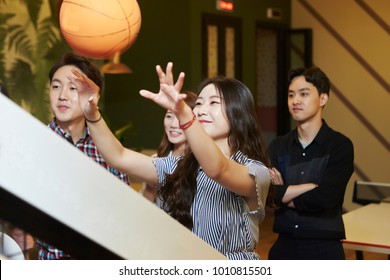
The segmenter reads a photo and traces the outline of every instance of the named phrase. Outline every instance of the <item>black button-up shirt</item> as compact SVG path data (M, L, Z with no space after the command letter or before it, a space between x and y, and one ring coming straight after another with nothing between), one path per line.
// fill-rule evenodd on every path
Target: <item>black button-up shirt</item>
M345 239L344 225L342 219L342 207L346 188L349 180L354 170L354 154L353 145L350 139L340 133L333 130L324 121L315 139L304 149L298 139L298 134L296 129L283 136L277 138L269 145L269 152L272 163L282 174L284 186L274 186L275 203L280 207L275 213L274 231L278 233L296 238L335 239ZM319 186L293 199L295 208L290 208L281 201L289 185L305 184L303 183L313 183Z

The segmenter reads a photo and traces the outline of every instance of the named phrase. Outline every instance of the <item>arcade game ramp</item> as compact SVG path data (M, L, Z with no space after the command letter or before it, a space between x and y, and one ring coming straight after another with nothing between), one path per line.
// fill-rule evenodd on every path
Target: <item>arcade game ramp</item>
M0 93L0 218L6 220L30 233L36 237L62 249L77 259L135 259L139 260L156 259L206 259L226 259L224 256L138 193L53 132L46 126Z

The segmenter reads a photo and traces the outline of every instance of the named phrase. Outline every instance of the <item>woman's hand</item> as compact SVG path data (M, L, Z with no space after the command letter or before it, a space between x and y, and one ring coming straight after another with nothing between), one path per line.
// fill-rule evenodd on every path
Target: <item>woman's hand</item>
M178 114L182 110L184 109L186 105L184 101L186 94L181 94L180 92L183 85L185 76L183 72L180 73L176 83L174 83L173 75L172 71L173 65L170 61L167 65L165 74L160 65L156 66L156 71L159 79L160 85L160 89L158 93L153 93L147 90L140 90L141 97L142 96L155 102L155 103L168 110L171 110L174 114Z
M276 168L273 167L269 169L271 180L271 184L276 185L283 185L283 180L281 174Z
M100 113L98 111L98 106L97 106L100 96L99 91L100 93L100 88L90 79L86 75L74 67L72 70L72 76L68 76L69 80L76 86L78 93L80 106L86 118L92 120L98 119L100 117Z

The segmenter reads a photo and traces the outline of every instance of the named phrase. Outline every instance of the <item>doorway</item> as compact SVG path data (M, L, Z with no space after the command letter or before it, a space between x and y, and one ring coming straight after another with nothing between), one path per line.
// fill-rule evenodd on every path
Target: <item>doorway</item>
M205 78L219 76L225 76L241 80L241 20L240 18L221 16L209 14L204 14L202 17L202 59L202 78Z
M310 29L305 29L293 30L277 27L269 27L258 23L256 30L256 99L257 111L261 127L264 133L265 140L267 145L277 136L285 134L295 125L291 120L288 110L287 101L288 83L287 78L289 70L296 67L308 67L312 65L312 35Z

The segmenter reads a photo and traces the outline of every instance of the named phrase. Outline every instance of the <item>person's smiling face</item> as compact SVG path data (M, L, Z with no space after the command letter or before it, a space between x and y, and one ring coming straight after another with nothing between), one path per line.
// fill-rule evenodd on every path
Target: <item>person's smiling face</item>
M50 106L53 113L58 123L71 123L75 121L79 121L84 120L84 115L80 107L78 98L78 94L76 86L68 80L68 76L72 75L71 70L74 66L70 65L66 65L58 69L55 73L50 84Z
M195 107L193 111L197 117L197 120L201 123L205 130L214 140L221 139L227 139L230 129L225 110L224 101L219 93L216 89L215 85L210 84L203 88L198 97Z
M164 129L170 143L171 143L175 146L180 146L185 144L186 142L186 137L182 129L179 128L179 122L176 116L169 110L168 110L165 115L164 120Z
M288 95L288 105L289 111L293 119L299 123L303 123L315 118L321 118L321 114L323 106L327 103L328 95L324 93L319 94L317 88L311 83L306 81L304 76L296 76L291 82L289 86Z

